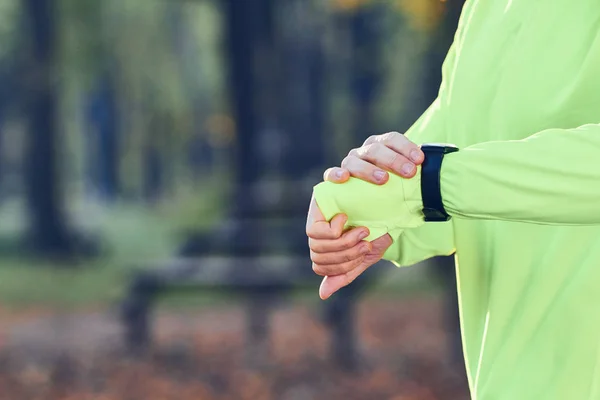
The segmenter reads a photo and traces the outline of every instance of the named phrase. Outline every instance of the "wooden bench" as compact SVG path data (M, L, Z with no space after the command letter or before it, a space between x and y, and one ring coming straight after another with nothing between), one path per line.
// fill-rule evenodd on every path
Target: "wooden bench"
M122 308L122 317L125 328L125 341L131 351L138 354L142 353L151 343L151 311L156 302L162 295L189 290L190 294L208 290L223 290L242 296L245 302L247 319L246 323L247 359L252 365L264 365L269 348L269 317L273 307L293 288L307 287L316 292L321 279L312 272L309 257L269 256L245 257L213 257L176 258L165 262L160 262L136 273L132 279L130 287ZM354 310L360 289L363 285L359 282L342 291L323 304L325 320L329 325L331 333L331 352L333 360L341 369L354 369L357 365L357 349L354 331Z

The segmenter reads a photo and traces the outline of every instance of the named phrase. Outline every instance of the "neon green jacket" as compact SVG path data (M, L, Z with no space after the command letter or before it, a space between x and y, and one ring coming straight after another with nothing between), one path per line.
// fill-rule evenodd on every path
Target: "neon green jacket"
M414 212L419 203L418 176L412 184L396 177L381 188L357 180L341 185L325 183L316 187L315 199L328 218L341 211L348 214L353 225L365 221L375 237L389 231L395 241L384 257L402 266L456 251L458 285L465 357L473 400L600 400L600 0L469 0L464 8L456 38L443 66L443 82L438 98L406 134L414 142L447 142L457 144L461 150L446 157L442 166L441 186L444 205L453 218L449 223L421 223ZM399 201L375 201L384 194L404 196L413 217L398 215ZM375 218L366 214L375 208ZM394 216L386 221L381 215Z

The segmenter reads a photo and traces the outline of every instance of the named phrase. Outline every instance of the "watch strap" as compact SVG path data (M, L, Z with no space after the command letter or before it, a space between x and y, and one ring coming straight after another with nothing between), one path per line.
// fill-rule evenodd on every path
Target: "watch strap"
M450 217L444 208L441 193L440 176L443 159L446 154L452 153L458 151L457 146L446 144L425 144L420 147L426 156L421 167L421 190L423 205L423 211L425 222L442 222L450 220Z

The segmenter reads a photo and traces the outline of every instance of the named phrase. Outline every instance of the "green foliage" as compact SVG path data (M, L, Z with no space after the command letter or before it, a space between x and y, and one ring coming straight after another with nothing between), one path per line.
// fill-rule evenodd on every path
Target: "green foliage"
M61 143L69 200L81 199L84 166L89 153L82 150L90 129L85 120L85 105L89 93L104 73L110 73L116 83L118 108L122 115L119 121L119 162L124 192L139 195L145 167L143 160L144 153L150 145L158 149L172 190L166 197L167 205L161 204L155 208L129 203L112 207L100 231L113 251L112 257L92 266L102 266L101 272L59 273L57 278L50 272L40 272L51 298L62 288L50 289L57 282L83 287L73 291L74 298L97 295L105 289L123 284L123 266L132 260L167 256L174 250L181 232L209 228L225 211L230 175L223 172L230 163L229 154L221 150L216 155L217 168L209 170L217 177L209 182L192 180L186 153L194 138L204 138L209 146L225 150L235 142L235 122L231 117L225 70L222 9L218 0L181 1L169 0L58 0L56 17L59 30L58 80L60 91L60 124L65 142ZM420 88L423 57L429 46L431 27L437 24L441 3L436 0L312 0L302 17L312 19L309 25L323 35L318 38L324 46L327 133L332 135L340 151L335 160L358 144L354 132L354 99L350 81L352 53L350 17L376 9L377 25L381 32L379 57L370 61L384 83L374 99L375 126L365 136L384 130L399 129L398 124L414 118L415 96ZM0 0L0 61L9 60L28 35L22 30L20 0ZM0 298L25 301L38 269L25 269L26 262L10 261L7 268L0 267ZM278 8L277 26L284 26L297 16L292 6ZM15 147L13 137L23 132L9 136L5 128L5 140ZM97 282L100 289L88 288L88 282ZM2 127L19 126L18 122L10 121ZM290 39L284 46L298 45ZM107 289L110 298L116 291ZM40 287L42 293L46 291L44 282Z
M126 134L121 135L122 147L122 177L127 187L136 191L143 168L141 151L148 145L163 149L162 157L172 171L182 170L182 153L197 134L206 134L202 123L215 113L225 114L227 105L225 94L223 66L219 49L222 44L220 39L221 21L219 11L212 2L186 2L151 0L103 0L61 0L59 9L61 36L60 72L63 80L65 120L73 120L73 115L78 115L79 125L72 125L70 135L76 146L80 132L89 129L82 122L82 103L90 89L107 71L115 79L118 90L119 107L127 117Z
M15 0L0 0L0 60L6 59L7 57L11 56L17 42L16 40L21 14L20 3Z

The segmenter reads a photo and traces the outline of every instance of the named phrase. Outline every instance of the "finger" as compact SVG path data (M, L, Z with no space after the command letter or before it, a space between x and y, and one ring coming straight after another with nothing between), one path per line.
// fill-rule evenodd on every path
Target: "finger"
M312 264L313 272L320 276L341 276L350 272L358 267L363 263L364 259L364 255L356 259L339 264L331 265L322 265L314 263Z
M372 250L373 251L378 252L381 254L385 253L386 250L393 244L393 240L390 234L386 234L370 242Z
M372 183L380 185L386 183L389 178L388 172L378 167L367 161L365 161L358 157L348 156L342 162L342 167L348 170L353 177Z
M317 204L313 193L311 200L307 217L306 228L306 234L310 236L310 232L314 231L313 235L327 235L324 237L314 236L317 238L324 238L333 239L341 236L341 230L336 236L336 232L330 232L330 223L326 219ZM332 220L342 218L348 218L345 216L340 216L336 215Z
M378 138L383 135L371 135L364 141L362 146L365 146L373 143L379 140L378 139Z
M373 264L361 263L355 268L345 273L336 275L328 275L323 279L319 289L319 295L322 300L326 300L333 294L342 288L350 284L367 269Z
M369 235L369 229L362 227L358 227L344 232L340 238L331 240L326 240L309 237L309 246L312 251L316 253L326 253L342 251L353 248Z
M335 252L321 253L317 253L311 250L311 260L316 264L323 266L332 266L339 265L359 259L371 251L371 243L364 241L351 248ZM347 272L346 270L340 270L336 272L330 272L326 273L336 275Z
M350 173L346 169L337 167L333 167L326 170L323 175L323 180L332 182L337 183L342 183L347 181L350 177Z
M339 238L343 235L345 227L346 222L348 221L348 217L344 214L336 214L330 222L330 230L331 230L333 234L335 239Z
M319 221L315 222L311 225L308 225L306 231L307 236L311 239L330 240L340 239L344 231L344 227L347 221L347 216L344 214L336 214L331 222L323 221Z
M406 178L412 178L416 172L416 166L412 161L402 154L388 147L382 142L377 142L361 147L358 151L358 157L363 160L370 162L380 168L388 170Z
M389 132L385 134L377 136L373 141L382 143L389 148L402 155L417 165L420 165L424 160L424 154L418 145L414 143L404 135L398 132Z
M314 193L312 194L307 217L306 230L312 225L319 222L327 222L324 215L319 208L314 197Z

